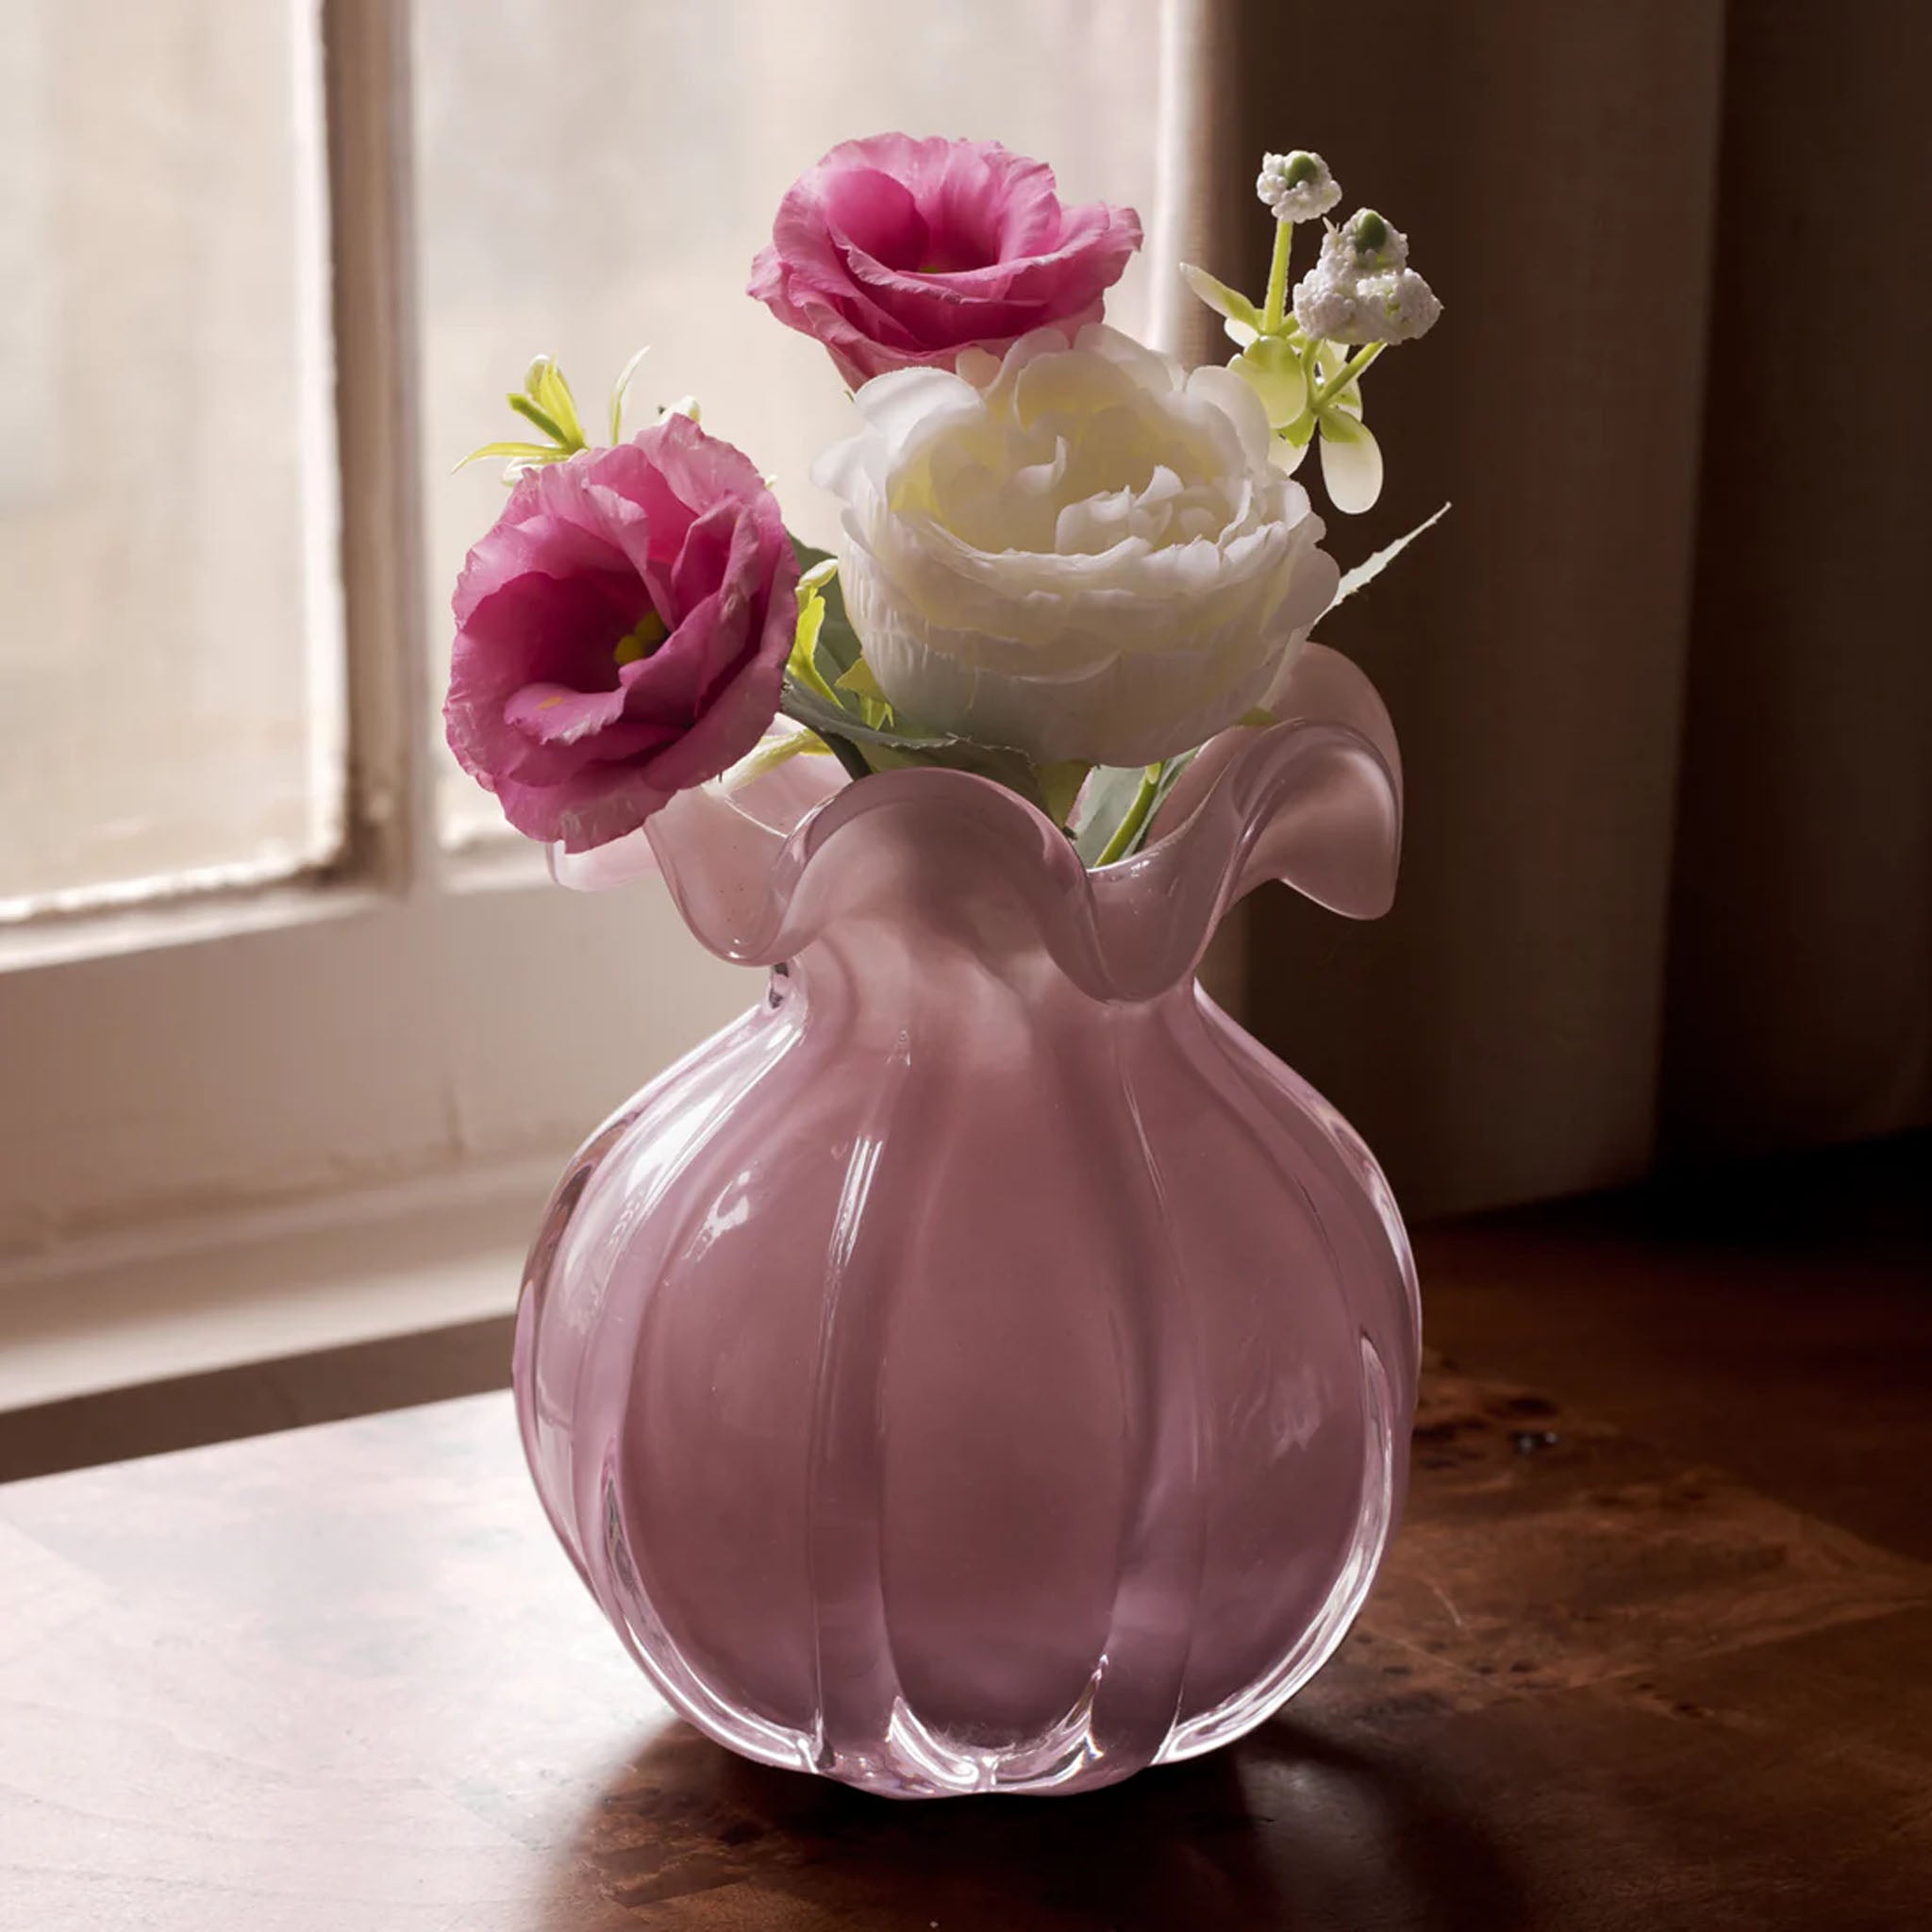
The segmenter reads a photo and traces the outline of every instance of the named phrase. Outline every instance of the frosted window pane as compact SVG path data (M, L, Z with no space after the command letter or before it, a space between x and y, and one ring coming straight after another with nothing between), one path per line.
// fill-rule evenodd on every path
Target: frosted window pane
M1124 202L1153 218L1158 0L417 0L415 50L425 493L428 519L433 668L439 692L447 672L448 594L465 552L503 502L497 466L448 475L468 448L519 433L501 398L538 351L558 356L590 422L600 419L609 379L638 345L653 345L631 392L641 408L696 393L707 427L740 444L776 481L793 529L828 543L834 519L805 479L813 455L848 428L851 411L828 359L742 292L750 264L788 183L837 141L887 128L992 139L1054 164L1065 199ZM455 842L501 824L495 806L443 756L443 828ZM1137 331L1146 324L1147 269L1138 258L1109 306L1112 317Z
M329 450L319 109L312 8L260 0L7 0L0 57L0 915L210 881L287 874L329 857L341 836L343 704Z

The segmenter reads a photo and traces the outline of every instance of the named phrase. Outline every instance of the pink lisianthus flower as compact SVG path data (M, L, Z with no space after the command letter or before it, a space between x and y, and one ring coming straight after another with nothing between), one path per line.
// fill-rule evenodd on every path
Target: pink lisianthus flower
M1101 204L1063 208L1051 169L990 143L884 134L838 145L787 192L774 223L773 242L755 259L749 291L787 325L819 340L853 388L882 373L912 366L954 367L962 350L976 346L998 356L1019 337L1042 326L1059 326L1070 336L1103 314L1103 298L1143 239L1136 212Z
M629 441L526 473L493 528L471 550L454 596L457 634L444 715L450 745L462 767L496 796L516 829L578 853L632 832L674 794L717 775L755 747L775 714L796 626L798 565L775 500L748 458L675 413Z

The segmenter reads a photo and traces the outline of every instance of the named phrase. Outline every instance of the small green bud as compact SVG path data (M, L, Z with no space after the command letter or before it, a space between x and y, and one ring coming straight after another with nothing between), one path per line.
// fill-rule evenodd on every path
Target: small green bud
M1371 208L1363 208L1351 217L1343 232L1353 255L1356 273L1377 273L1403 269L1407 263L1407 245L1406 238L1376 211Z

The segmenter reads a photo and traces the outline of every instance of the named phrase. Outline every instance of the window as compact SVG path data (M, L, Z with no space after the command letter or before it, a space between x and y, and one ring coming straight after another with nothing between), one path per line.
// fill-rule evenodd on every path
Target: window
M333 561L336 472L327 379L325 231L316 48L288 10L172 0L136 10L17 0L0 48L8 114L8 192L0 198L5 475L0 483L0 579L7 587L7 647L0 662L9 754L0 766L0 918L95 905L155 889L282 877L333 859L342 833L343 707L341 619Z
M449 479L450 460L489 439L518 432L501 399L536 352L557 355L591 419L610 379L640 346L650 345L631 392L641 407L695 394L708 427L742 446L776 482L794 530L829 547L834 524L807 480L814 455L851 426L841 390L816 345L782 328L743 292L751 262L788 183L836 142L885 126L987 137L1054 160L1068 197L1153 207L1158 50L1154 0L962 0L908 9L895 0L709 0L703 6L613 4L613 0L497 0L482 35L471 0L418 0L416 78L424 491L429 534L428 630L435 681L447 673L446 588L503 492L487 465ZM439 801L445 836L461 842L500 829L494 804L444 758ZM1147 324L1147 264L1137 259L1112 300L1114 315L1138 333Z
M417 0L412 10L379 0L15 0L0 52L12 182L0 203L4 582L0 1008L0 1256L29 1257L81 1233L431 1176L544 1168L649 1074L755 996L744 975L701 955L657 893L565 894L447 758L436 721L455 569L502 498L488 466L451 476L455 458L507 428L500 399L535 351L558 354L588 407L636 346L653 344L633 393L641 405L697 393L708 422L774 474L796 528L829 535L805 471L845 417L830 368L741 292L785 183L835 140L887 125L989 135L1054 159L1068 193L1155 206L1161 29L1178 0L962 0L913 9L888 0ZM1151 290L1141 266L1115 312L1145 327Z

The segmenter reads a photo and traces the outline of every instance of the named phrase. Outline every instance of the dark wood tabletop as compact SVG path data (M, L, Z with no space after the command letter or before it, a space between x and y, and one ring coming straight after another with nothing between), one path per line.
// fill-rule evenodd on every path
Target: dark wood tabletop
M41 1932L467 1932L872 1927L949 1932L1203 1927L1770 1928L1835 1932L1932 1925L1932 1440L1925 1400L1932 1307L1896 1276L1675 1250L1668 1262L1557 1232L1514 1242L1446 1236L1424 1250L1433 1350L1409 1510L1369 1610L1334 1662L1283 1714L1232 1750L1082 1798L895 1804L736 1760L673 1719L623 1654L541 1523L519 1459L508 1396L489 1395L0 1487L0 1924Z

